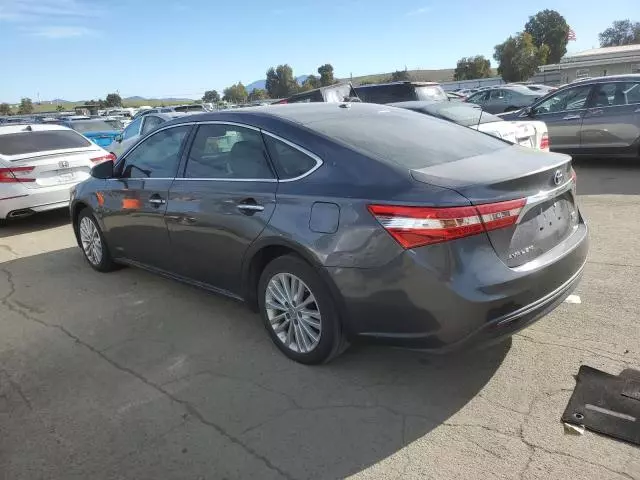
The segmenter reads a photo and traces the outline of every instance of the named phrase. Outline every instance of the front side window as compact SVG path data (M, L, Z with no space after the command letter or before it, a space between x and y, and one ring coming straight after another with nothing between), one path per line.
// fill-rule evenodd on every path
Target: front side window
M483 103L487 101L489 97L490 91L486 91L482 92L479 92L475 94L468 98L468 102L475 103Z
M559 92L536 106L534 110L536 114L546 114L580 109L584 108L592 86L579 86Z
M137 136L139 134L140 128L143 118L144 117L139 117L126 127L126 128L123 132L122 136L123 140Z
M283 142L268 135L265 135L265 139L270 155L274 162L280 180L296 178L301 176L313 169L317 164L316 160L303 152Z
M268 162L262 137L259 131L234 125L218 124L204 124L199 127L189 154L184 176L188 178L209 179L272 179L274 176Z
M174 178L180 158L180 153L185 139L191 127L187 126L179 126L160 131L144 140L125 158L121 171L121 178Z
M500 89L490 90L490 97L492 100L496 100L501 99L504 97L504 91Z

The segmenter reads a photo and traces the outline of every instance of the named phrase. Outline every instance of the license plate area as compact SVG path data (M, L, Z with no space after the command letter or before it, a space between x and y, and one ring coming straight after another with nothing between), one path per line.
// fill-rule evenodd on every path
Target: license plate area
M75 169L63 169L55 171L55 180L59 183L66 183L71 182L75 180L77 176Z

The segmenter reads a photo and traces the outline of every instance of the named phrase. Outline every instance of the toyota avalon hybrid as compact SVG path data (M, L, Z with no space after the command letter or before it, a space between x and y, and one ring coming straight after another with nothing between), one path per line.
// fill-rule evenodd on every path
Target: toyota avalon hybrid
M99 271L110 271L120 264L136 266L244 301L259 312L275 345L289 358L308 364L326 362L344 350L350 340L362 338L431 351L443 351L502 340L551 311L570 294L581 277L588 249L587 228L576 204L575 177L569 156L526 149L445 121L403 109L373 104L312 103L250 108L183 117L165 123L130 147L115 164L108 161L93 168L91 178L72 191L71 215L77 241L91 267Z

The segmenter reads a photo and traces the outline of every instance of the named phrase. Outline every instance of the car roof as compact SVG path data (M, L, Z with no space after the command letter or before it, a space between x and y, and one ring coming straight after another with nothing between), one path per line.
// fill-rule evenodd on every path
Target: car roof
M46 131L63 130L67 131L71 129L62 125L54 124L24 123L26 124L8 125L0 125L0 135L18 133L26 131Z
M346 102L310 102L308 103L298 103L247 107L235 109L228 109L215 112L207 112L187 115L169 122L166 126L174 124L182 124L188 122L204 122L217 121L242 123L259 128L267 128L272 125L274 120L286 123L308 126L314 123L318 123L335 119L342 119L346 115L362 117L367 115L372 117L390 109L396 109L386 105L355 102L354 103Z
M640 74L621 74L619 75L613 75L607 76L593 77L582 79L577 80L567 85L575 85L579 83L601 83L610 81L621 80L627 80L640 81Z
M357 89L366 88L370 88L383 86L396 85L400 85L407 84L417 86L435 86L440 84L436 82L416 81L399 81L395 82L390 82L371 84L360 85L353 87Z

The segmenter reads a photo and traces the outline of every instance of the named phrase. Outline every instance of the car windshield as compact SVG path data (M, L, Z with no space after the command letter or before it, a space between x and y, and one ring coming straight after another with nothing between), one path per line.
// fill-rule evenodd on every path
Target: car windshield
M467 128L402 109L390 107L383 107L375 114L352 115L348 118L311 122L308 127L348 145L364 154L385 162L394 163L411 169L420 168L451 162L464 158L481 155L504 148L508 148L508 144L502 141Z
M113 130L121 130L125 127L124 126L120 120L116 119L108 119L104 121L104 122L112 127Z
M504 121L502 118L496 116L482 111L481 108L470 105L465 105L457 102L455 103L434 104L426 107L423 110L434 116L440 117L466 127L480 124Z
M92 143L82 136L72 131L66 130L35 131L19 132L10 134L0 135L0 154L9 156L29 154L33 153L66 149L89 147Z
M70 126L75 130L81 133L93 132L100 131L110 131L120 129L114 127L109 121L103 120L91 120L87 121L73 121Z
M429 86L418 86L415 88L417 100L428 101L442 101L448 99L447 95L442 88L438 85L433 85Z

